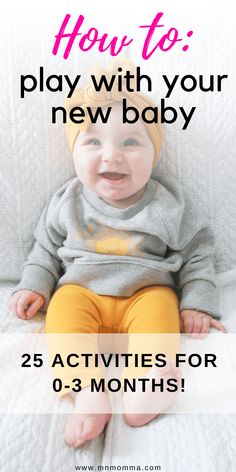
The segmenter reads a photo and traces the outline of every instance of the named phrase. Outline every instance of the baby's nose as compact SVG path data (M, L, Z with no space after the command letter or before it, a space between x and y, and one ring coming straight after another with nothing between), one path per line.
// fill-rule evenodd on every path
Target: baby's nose
M103 151L102 159L107 162L121 162L122 158L122 157L118 149L114 146L107 146Z

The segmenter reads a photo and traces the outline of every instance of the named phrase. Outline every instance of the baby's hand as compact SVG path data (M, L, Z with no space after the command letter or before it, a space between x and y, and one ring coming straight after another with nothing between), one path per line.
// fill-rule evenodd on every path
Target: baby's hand
M18 317L24 319L29 319L33 317L40 309L43 305L45 301L43 296L39 294L32 291L23 289L16 292L12 297L10 301L9 306L10 310Z
M206 336L208 332L210 327L214 328L225 333L227 332L224 326L218 321L206 313L194 310L184 310L180 312L181 332L191 334L192 337L201 337L201 338Z

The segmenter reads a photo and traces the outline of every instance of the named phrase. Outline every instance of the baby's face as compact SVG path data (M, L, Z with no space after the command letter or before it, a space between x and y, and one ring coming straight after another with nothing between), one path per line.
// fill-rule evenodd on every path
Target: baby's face
M140 199L145 190L145 187L151 175L154 158L154 150L152 142L142 121L140 120L133 124L125 123L122 122L122 108L120 103L114 103L107 123L103 123L99 120L96 124L92 124L87 131L80 133L76 141L73 154L73 159L76 173L81 182L92 190L105 201L114 206L123 208L131 205Z

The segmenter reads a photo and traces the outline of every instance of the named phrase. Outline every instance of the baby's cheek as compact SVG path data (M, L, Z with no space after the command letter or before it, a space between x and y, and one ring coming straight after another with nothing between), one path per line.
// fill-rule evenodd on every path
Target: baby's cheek
M152 167L148 161L138 160L133 168L133 176L137 183L138 182L139 182L144 185L145 184L146 184L150 177L152 172Z
M95 191L98 178L97 175L96 171L94 167L88 163L84 163L76 167L76 174L77 176L84 186L86 186Z
M81 179L86 179L89 174L88 168L87 168L88 166L86 162L87 161L76 159L78 160L74 160L74 166L76 173L76 174L81 181L83 180Z

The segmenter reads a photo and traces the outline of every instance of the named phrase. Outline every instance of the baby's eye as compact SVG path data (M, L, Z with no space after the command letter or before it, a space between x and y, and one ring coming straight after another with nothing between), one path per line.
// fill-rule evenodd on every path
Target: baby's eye
M129 138L125 140L124 145L127 146L137 146L139 144L137 140L133 138Z
M99 140L100 139L94 138L92 138L88 140L86 144L90 144L94 146L100 145L101 144Z

